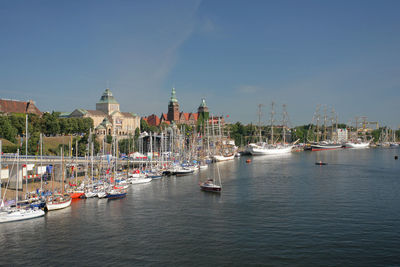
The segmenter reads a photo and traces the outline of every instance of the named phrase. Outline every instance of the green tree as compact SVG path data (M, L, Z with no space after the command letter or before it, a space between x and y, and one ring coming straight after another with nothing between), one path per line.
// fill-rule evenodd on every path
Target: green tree
M1 137L10 141L14 143L16 142L16 138L18 131L11 123L9 118L6 116L0 116L0 137Z
M150 127L146 120L141 119L140 124L140 128L142 132L149 132Z
M111 144L113 140L113 137L111 135L107 135L106 138L105 142L109 144Z

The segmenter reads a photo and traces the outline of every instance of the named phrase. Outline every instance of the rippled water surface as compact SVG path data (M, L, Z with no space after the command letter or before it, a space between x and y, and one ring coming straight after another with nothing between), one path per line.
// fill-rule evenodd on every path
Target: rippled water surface
M191 176L165 178L148 184L131 186L126 199L112 201L93 199L75 201L70 208L49 213L43 218L0 225L0 265L71 265L90 266L123 265L192 266L205 265L241 266L245 265L352 266L400 265L400 160L394 160L394 156L400 154L399 149L367 149L293 153L283 157L254 157L250 164L246 163L247 157L219 164L224 189L220 195L199 191L198 182L213 174L214 167ZM315 162L320 160L327 162L327 166L315 166Z

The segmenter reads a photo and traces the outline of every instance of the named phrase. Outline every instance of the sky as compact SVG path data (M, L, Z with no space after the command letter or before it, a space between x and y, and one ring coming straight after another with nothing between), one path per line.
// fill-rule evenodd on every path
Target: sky
M365 116L371 121L397 128L400 124L400 1L339 0L335 1L273 1L267 0L193 1L189 0L175 1L130 1L73 0L69 1L3 0L0 4L0 97L25 101L32 98L41 111L57 111L70 112L77 108L93 109L105 89L109 86L124 112L133 112L143 116L166 113L172 87L175 87L181 110L195 113L204 97L212 114L228 116L227 121L247 123L258 121L257 106L262 103L262 122L268 124L271 102L275 102L276 122L281 119L282 105L286 104L292 126L311 123L318 104L330 114L332 108L337 112L339 122L348 123L358 116Z

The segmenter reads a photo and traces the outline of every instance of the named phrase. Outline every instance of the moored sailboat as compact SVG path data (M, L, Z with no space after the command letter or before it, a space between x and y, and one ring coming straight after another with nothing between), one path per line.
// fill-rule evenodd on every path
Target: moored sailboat
M3 197L1 194L1 188L0 191L0 200L1 198L0 205L0 223L2 223L32 219L44 216L45 212L38 208L24 208L18 207L18 199L19 177L19 148L17 151L17 164L16 179L17 177L16 186L16 191L15 208L4 208ZM2 143L0 139L0 170L2 170L1 161L2 147ZM0 178L0 187L1 185L1 176Z
M45 209L48 211L56 210L66 208L70 206L72 200L69 194L64 194L64 161L63 150L61 150L61 154L62 160L61 165L61 169L62 175L61 173L62 180L61 184L62 192L60 193L55 193L52 189L53 193L53 194L47 197ZM53 187L54 189L54 168L52 171L52 181Z

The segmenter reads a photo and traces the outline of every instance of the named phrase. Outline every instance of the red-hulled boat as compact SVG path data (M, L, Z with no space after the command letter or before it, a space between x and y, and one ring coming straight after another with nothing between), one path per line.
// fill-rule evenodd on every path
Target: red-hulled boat
M73 190L75 191L70 192L70 198L73 199L83 198L85 194L84 191L83 191Z
M222 187L219 185L214 184L213 180L212 179L208 179L208 180L204 182L199 184L201 189L201 190L205 191L214 192L221 192Z

